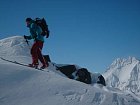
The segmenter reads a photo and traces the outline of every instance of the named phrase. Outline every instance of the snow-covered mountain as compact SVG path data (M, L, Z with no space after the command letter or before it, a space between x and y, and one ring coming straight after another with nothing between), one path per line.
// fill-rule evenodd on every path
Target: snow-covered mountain
M9 62L0 59L0 105L139 105L140 103L140 98L139 98L132 93L126 92L121 91L121 90L109 87L105 87L101 85L95 84L90 85L80 82L73 80L67 78L58 71L56 69L54 65L50 63L48 68L43 71L36 70L36 69L23 66ZM17 61L23 63L27 63L31 62L31 58L29 54L30 51L29 48L22 37L18 36L14 36L6 39L0 40L0 56L13 61Z
M127 59L119 58L114 61L104 74L104 76L106 79L106 81L109 87L110 86L115 88L119 88L121 90L130 91L138 95L140 95L140 61L134 57L130 57Z

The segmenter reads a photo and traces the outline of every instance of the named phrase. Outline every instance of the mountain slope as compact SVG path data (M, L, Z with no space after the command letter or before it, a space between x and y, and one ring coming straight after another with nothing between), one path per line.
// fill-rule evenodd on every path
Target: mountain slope
M123 59L119 58L115 60L104 74L104 76L106 79L108 86L112 86L111 87L122 89L120 90L130 91L138 95L140 95L140 61L138 60L134 57L130 57L127 59Z
M17 104L24 105L47 105L45 104L54 105L94 105L109 105L107 104L116 105L117 102L118 104L119 105L139 105L140 103L139 99L136 98L131 94L118 91L104 87L100 87L100 85L95 85L93 86L89 85L69 79L57 73L52 65L48 68L49 72L47 70L43 72L31 68L25 67L19 65L13 64L8 63L4 61L0 61L0 68L1 66L0 73L0 104L3 105L13 105Z
M27 44L25 39L21 36L13 36L15 37L11 37L0 40L0 56L28 56L31 54L29 52L30 48Z
M67 78L62 74L58 71L56 69L53 64L50 63L49 67L43 71L36 70L36 69L23 66L8 62L1 59L0 60L0 105L139 105L140 103L140 99L135 96L134 94L126 92L120 91L120 90L109 87L104 87L101 85L93 84L95 85L89 85L73 80ZM22 53L23 52L19 53L19 48L15 47L15 49L12 49L8 46L12 45L9 42L17 42L17 40L21 40L22 41L22 37L14 37L7 39L9 40L7 45L4 39L0 43L1 48L5 46L7 46L4 55L2 48L0 51L0 56L2 56L10 60L13 60L24 63L30 62L30 57L27 56ZM16 54L18 51L18 56L13 54L13 52L9 52L10 50L14 50ZM25 47L20 47L21 51L25 51ZM20 42L19 46L23 46L24 43L25 42ZM26 50L28 54L30 50ZM16 46L17 43L13 45ZM4 45L2 42L4 41ZM9 55L6 54L9 53Z

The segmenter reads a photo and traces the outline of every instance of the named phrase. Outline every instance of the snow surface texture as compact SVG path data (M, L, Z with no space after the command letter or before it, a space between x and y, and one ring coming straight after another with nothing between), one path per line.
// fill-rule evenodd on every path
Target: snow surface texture
M6 56L4 55L9 56L22 56L20 55L25 56L29 56L30 55L29 51L26 51L30 49L30 48L27 44L25 39L23 37L17 36L13 36L15 37L8 38L1 40L0 41L0 56Z
M140 99L133 94L128 92L124 92L118 89L113 88L109 87L105 87L101 85L96 84L92 85L89 85L73 80L67 78L62 74L58 71L56 71L56 69L53 64L50 63L49 67L44 71L40 71L35 69L19 65L5 61L1 59L0 60L0 105L140 105ZM32 61L29 55L30 50L29 50L27 45L25 43L23 37L15 36L16 37L11 37L6 39L0 40L0 57L2 57L6 58L10 60L13 60L24 63L28 63Z
M121 90L128 91L129 91L139 96L140 98L140 61L138 60L134 57L130 57L127 59L123 59L119 58L115 60L104 74L104 76L106 79L107 85L111 87L118 88Z

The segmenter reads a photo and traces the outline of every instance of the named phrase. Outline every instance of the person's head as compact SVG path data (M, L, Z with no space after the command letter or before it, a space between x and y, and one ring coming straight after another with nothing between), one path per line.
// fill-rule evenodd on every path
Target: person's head
M26 18L26 23L28 28L32 20L31 18Z

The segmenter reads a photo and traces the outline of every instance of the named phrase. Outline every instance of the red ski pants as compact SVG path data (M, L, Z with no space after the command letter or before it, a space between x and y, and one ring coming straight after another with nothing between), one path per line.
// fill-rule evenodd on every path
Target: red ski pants
M31 49L32 60L32 64L38 64L38 58L42 64L43 65L47 64L46 63L44 58L42 54L43 42L39 41L35 41Z

